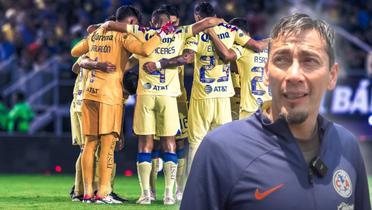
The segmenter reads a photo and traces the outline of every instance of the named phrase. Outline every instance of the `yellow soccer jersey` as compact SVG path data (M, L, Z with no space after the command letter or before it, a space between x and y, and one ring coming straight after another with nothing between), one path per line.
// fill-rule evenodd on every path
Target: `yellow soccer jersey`
M242 55L237 61L237 65L241 81L241 100L240 104L241 110L244 110L248 112L253 112L260 108L263 103L271 100L271 92L268 87L263 83L264 79L264 66L267 61L268 57L268 48L258 54L253 51L239 46L235 46L232 48L237 48L241 51Z
M179 74L179 79L180 83L181 95L176 99L179 101L186 102L187 100L187 93L184 83L184 66L182 65L183 66L178 66ZM190 26L188 26L189 25L185 26L181 26L178 28L185 28L185 29ZM179 55L181 55L183 51L183 49L181 50ZM189 28L189 29L186 30L192 30L192 28Z
M202 32L190 38L186 41L185 49L193 50L196 54L194 60L194 76L191 97L195 99L215 98L224 97L230 97L234 95L234 91L231 78L230 65L225 63L220 59L215 51L213 43L207 34ZM224 23L218 24L220 25L213 27L220 40L224 43L226 47L230 49L234 43L244 46L250 38L239 29L237 27Z
M89 75L84 92L83 98L113 105L118 104L122 104L123 95L123 91L122 83L125 66L131 53L135 53L143 55L149 55L160 43L160 37L155 36L145 43L132 35L120 33L115 31L106 31L102 28L99 28L85 39L74 47L71 53L74 56L88 52L88 57L101 62L106 61L116 65L116 70L111 73L93 70L89 71Z
M179 101L186 102L187 100L187 93L184 83L184 66L180 66L178 67L179 71L179 79L180 83L181 95L176 99Z
M181 54L186 40L187 38L192 36L192 26L190 25L186 27L181 27L176 30L173 34L170 34L163 38L162 43L156 48L152 54L146 57L137 55L136 57L139 61L139 81L137 91L137 95L158 95L177 96L181 95L180 83L178 73L179 75L179 68L177 67L159 70L151 74L146 73L143 69L143 65L147 62L155 62L161 59L166 58L172 58ZM143 39L147 40L157 32L152 28L142 28L134 26L128 26L129 33L134 33L139 39Z
M78 94L78 91L80 83L80 74L82 70L82 68L79 68L80 70L75 80L74 86L73 89L73 99L75 102ZM79 63L82 59L82 57L81 55L75 63Z
M89 70L88 70L81 68L80 69L79 74L77 80L78 83L76 84L75 82L75 86L78 85L76 100L76 105L75 110L81 112L82 101L83 99L83 95L85 88L86 82L89 74Z

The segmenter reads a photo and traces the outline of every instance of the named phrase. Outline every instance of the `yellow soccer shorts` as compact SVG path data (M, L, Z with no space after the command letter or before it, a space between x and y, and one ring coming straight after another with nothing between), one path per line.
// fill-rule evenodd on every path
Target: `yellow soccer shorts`
M70 109L71 130L72 138L72 145L80 145L80 146L85 144L84 137L82 129L82 113L78 111L76 111L75 106L76 106L75 101L72 101Z
M177 102L176 97L168 96L141 95L140 95L137 95L136 103L135 107L133 125L133 129L136 135L155 135L159 137L166 136L175 136L180 128L179 123L179 116L175 113L178 113Z
M177 100L177 104L179 117L180 129L177 133L176 138L178 140L186 139L188 136L188 103L187 99L185 102L184 98L178 97ZM155 141L161 139L157 136L154 136Z
M106 134L112 134L116 137L119 137L121 133L123 109L123 105L121 104L111 105L91 100L84 99L82 106L82 121L83 133L84 135L99 136Z
M180 126L180 132L176 135L176 139L184 139L188 137L188 101L180 100L178 98L177 102L179 118Z
M240 96L234 96L230 98L231 106L232 121L233 120L238 120L239 118L240 102Z
M198 100L191 98L189 111L188 118L188 128L190 147L197 148L207 133L209 131L219 126L232 121L231 113L230 100L229 96L224 98L220 98L200 99Z

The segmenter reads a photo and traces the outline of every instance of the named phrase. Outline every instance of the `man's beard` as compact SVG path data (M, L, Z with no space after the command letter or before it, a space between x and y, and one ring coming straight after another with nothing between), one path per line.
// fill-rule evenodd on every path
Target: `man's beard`
M300 124L304 122L308 117L308 112L292 112L290 113L281 111L279 115L279 118L283 119L289 124Z

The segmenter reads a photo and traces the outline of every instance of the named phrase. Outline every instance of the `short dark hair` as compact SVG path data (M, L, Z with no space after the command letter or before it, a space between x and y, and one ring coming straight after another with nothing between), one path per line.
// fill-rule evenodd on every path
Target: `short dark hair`
M309 15L300 13L296 13L286 17L281 18L279 22L273 28L271 34L271 38L274 39L278 38L280 36L287 36L294 35L303 31L311 29L315 29L319 34L326 42L326 51L328 55L329 59L329 63L330 67L334 64L335 60L334 38L335 36L333 28L329 24L322 20L316 19L312 19Z
M208 2L200 2L195 6L194 13L197 13L201 18L212 17L216 15L215 11L212 5Z
M234 18L229 21L229 22L231 25L235 25L236 26L242 30L246 33L249 33L250 31L250 26L248 20L244 18L238 17L236 18Z
M177 16L175 17L179 18L179 9L176 5L168 4L165 4L161 5L159 9L163 9L167 11L170 16Z
M141 15L140 11L136 8L132 6L125 5L120 7L116 10L116 20L119 21L120 21L128 17L136 17L140 23L141 21Z
M152 17L153 19L154 17L154 20L157 24L160 20L160 16L162 15L166 15L168 18L169 20L170 16L167 10L163 9L159 9L161 8L157 9L154 12L153 10Z
M116 20L116 16L114 15L112 15L108 17L104 20L107 21L115 21Z

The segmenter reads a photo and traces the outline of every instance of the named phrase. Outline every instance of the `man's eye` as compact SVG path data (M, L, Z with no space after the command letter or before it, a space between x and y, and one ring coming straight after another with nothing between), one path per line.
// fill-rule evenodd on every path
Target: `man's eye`
M310 58L306 58L302 61L306 64L309 65L317 65L321 63L317 60L317 59L309 57Z
M289 58L285 56L275 56L273 59L274 64L279 64L277 65L284 64L290 62Z

